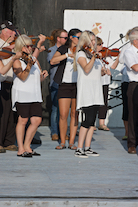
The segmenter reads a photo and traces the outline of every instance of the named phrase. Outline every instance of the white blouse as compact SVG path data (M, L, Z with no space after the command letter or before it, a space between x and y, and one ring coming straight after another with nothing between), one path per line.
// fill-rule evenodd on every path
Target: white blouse
M14 73L14 77L12 89L12 104L13 110L17 110L15 108L15 104L16 102L23 103L38 102L42 102L41 87L40 74L40 70L37 63L33 64L35 65L32 65L31 69L27 78L25 81L20 80ZM25 62L21 60L20 59L21 65L23 70L25 70L26 66Z
M77 83L77 110L82 109L80 108L85 107L95 105L104 105L103 96L102 84L101 79L101 72L102 64L100 60L98 59L96 59L92 68L88 74L86 74L81 66L77 63L78 78ZM90 59L88 59L83 51L79 51L76 55L76 62L80 56L86 58L87 63L89 63Z
M77 81L77 71L74 71L73 66L73 64L74 58L68 57L67 59L65 68L63 76L62 83L76 83ZM68 53L71 54L70 48L69 50L68 48Z

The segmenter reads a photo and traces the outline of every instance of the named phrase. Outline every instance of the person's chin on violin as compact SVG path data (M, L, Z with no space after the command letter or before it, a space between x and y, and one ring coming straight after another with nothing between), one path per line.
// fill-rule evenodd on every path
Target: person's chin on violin
M12 100L13 110L17 110L18 116L18 122L16 128L16 134L18 146L18 151L17 156L27 157L31 157L35 155L41 155L31 150L30 146L31 142L35 134L37 129L41 122L42 118L42 111L41 102L42 104L41 86L40 82L45 79L48 75L47 71L45 69L42 73L40 66L40 65L36 58L32 55L32 43L31 39L27 36L25 35L21 35L16 39L15 44L15 52L20 51L28 55L22 57L24 58L20 60L15 60L13 64L14 78L12 89ZM30 124L26 132L25 139L25 141L24 138L25 131L25 127L27 123L29 118L30 118ZM23 139L24 143L23 145Z

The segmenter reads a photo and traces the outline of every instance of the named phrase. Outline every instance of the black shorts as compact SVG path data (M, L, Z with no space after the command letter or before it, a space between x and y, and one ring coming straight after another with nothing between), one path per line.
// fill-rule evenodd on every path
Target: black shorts
M41 103L37 102L29 103L20 103L16 102L16 107L18 115L19 115L23 118L29 118L34 116L38 117L42 117L42 108Z
M77 84L75 83L61 83L63 84L59 85L58 93L57 97L58 95L58 99L63 98L69 98L74 99L72 98L76 99L77 93Z
M82 121L81 126L86 127L84 128L89 128L90 126L94 126L95 124L96 116L99 109L99 105L91 105L93 106L83 107L82 108L82 112L85 113L85 119L86 120Z

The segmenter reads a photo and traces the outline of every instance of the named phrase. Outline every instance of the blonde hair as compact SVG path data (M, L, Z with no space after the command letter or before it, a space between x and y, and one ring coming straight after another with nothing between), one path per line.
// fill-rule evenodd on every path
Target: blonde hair
M96 37L94 33L90 31L86 31L82 32L81 36L80 36L78 44L76 48L76 51L74 59L73 68L74 66L74 71L77 71L76 57L76 53L80 50L81 50L84 45L87 45L88 46L91 42L93 36L95 36L95 39L96 43L94 47L94 50L96 50L97 45L97 41Z
M27 35L23 34L21 35L16 39L15 44L14 51L16 52L20 52L25 45L32 45L32 41Z
M97 45L100 44L104 43L103 42L101 38L100 37L96 37L97 41Z

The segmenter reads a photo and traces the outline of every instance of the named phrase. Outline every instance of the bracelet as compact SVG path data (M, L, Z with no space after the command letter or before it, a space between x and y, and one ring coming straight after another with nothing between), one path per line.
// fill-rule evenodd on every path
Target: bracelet
M39 51L40 51L40 48L36 47Z
M65 54L68 59L69 54L68 56L68 53L65 53Z

